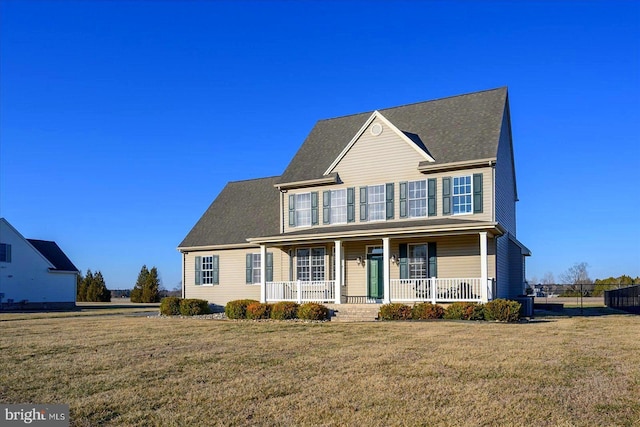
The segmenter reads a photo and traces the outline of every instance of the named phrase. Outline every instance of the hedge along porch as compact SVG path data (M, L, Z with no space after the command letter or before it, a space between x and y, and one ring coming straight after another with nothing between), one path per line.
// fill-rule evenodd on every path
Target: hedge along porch
M331 303L448 302L461 301L486 302L496 297L495 287L497 238L504 238L499 227L480 228L476 231L468 231L469 224L465 224L466 231L447 229L408 233L406 228L372 237L371 232L333 238L325 235L307 236L296 241L274 241L260 241L262 256L268 259L270 251L277 248L281 250L284 257L281 281L271 281L268 263L262 267L261 277L267 277L260 284L260 298L262 302L290 301L302 302L311 301Z

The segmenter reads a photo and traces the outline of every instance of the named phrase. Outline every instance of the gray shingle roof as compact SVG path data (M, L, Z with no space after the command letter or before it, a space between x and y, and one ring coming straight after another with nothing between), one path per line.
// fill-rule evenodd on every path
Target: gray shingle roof
M507 88L495 89L391 108L378 110L398 128L422 142L437 164L496 157L499 138L507 97ZM339 155L373 112L367 112L353 115L318 121L280 178L279 183L286 183L320 178L324 172Z
M280 230L278 222L280 211L280 193L274 186L280 177L265 178L243 181L229 182L209 207L200 219L180 244L181 248L188 247L233 244L246 244L248 237L278 234Z
M53 264L55 269L61 271L79 271L66 255L56 243L52 241L48 241L32 239L25 239L38 251L52 264Z

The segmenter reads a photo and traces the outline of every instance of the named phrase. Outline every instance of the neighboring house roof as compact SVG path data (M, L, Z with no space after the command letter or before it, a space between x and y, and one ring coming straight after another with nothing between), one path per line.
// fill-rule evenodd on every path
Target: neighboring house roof
M243 181L229 182L185 238L180 244L180 248L215 245L238 244L247 244L247 238L253 236L275 235L280 231L278 221L280 210L280 191L273 186L278 182L279 177L266 178Z
M79 271L66 255L56 243L52 241L39 240L33 239L25 239L39 252L54 266L54 270L61 271L77 272Z
M423 146L435 160L434 164L439 164L482 159L496 158L503 116L507 100L507 87L495 89L391 108L378 110L381 114L419 146ZM374 112L369 112L318 121L280 178L276 183L286 183L318 179L322 178L324 173L350 142Z

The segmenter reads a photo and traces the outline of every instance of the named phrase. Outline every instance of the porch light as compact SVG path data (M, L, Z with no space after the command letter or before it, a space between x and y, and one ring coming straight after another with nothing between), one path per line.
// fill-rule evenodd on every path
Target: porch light
M397 264L398 263L398 259L396 255L397 254L392 254L391 259L391 261L393 264Z

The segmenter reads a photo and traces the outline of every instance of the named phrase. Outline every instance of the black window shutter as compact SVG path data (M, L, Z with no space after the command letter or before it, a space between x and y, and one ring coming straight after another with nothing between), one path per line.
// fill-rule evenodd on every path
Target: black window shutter
M480 173L481 174L473 174L473 213L483 213L483 186L482 181L484 176Z
M436 243L432 242L428 244L428 277L437 277L437 258Z
M195 285L201 285L201 257L196 255L195 260Z
M266 256L266 281L273 281L273 253L269 252L268 252Z
M442 178L442 183L443 187L442 192L443 211L443 215L451 215L451 177Z
M399 195L400 201L400 218L406 218L408 215L407 209L408 187L408 183L406 182L400 182L399 186L400 196Z
M318 192L311 192L311 221L312 225L318 225L319 218L318 217Z
M246 254L246 283L249 284L253 283L252 267L253 267L252 263L253 257L252 259L252 254L248 253L250 254Z
M385 193L386 197L386 219L393 219L394 217L394 184L392 183L387 183L386 185L386 189Z
M291 194L290 196L289 194L289 226L293 227L293 225L294 227L296 222L295 213L295 195Z
M212 280L213 284L219 284L219 256L214 254L213 259L213 263Z
M409 279L408 260L408 246L405 242L405 244L399 244L399 257L400 275L400 279Z
M347 222L355 222L355 188L351 187L353 188L347 188Z
M366 221L367 219L367 187L360 187L360 220L362 221Z
M437 216L436 189L436 179L428 179L427 186L428 193L427 198L428 212L428 216Z
M323 224L329 224L330 222L330 216L331 196L331 192L329 191L324 191L323 194Z

